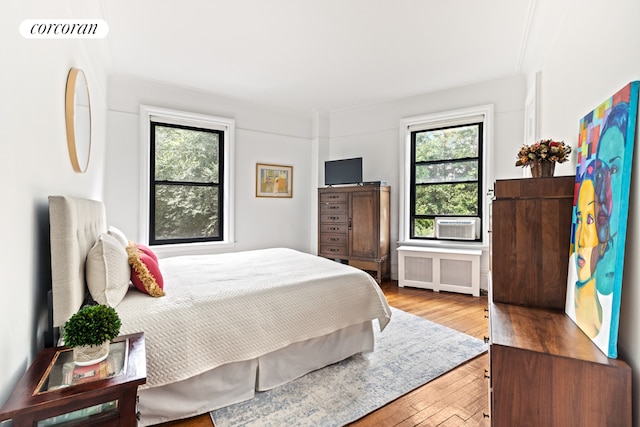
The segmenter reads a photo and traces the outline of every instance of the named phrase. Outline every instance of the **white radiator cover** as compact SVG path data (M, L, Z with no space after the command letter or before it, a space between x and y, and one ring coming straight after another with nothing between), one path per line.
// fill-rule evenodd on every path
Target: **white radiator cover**
M397 249L399 262L398 283L400 287L413 287L429 289L436 291L448 291L469 294L476 296L480 296L480 260L483 250L447 249L402 246Z

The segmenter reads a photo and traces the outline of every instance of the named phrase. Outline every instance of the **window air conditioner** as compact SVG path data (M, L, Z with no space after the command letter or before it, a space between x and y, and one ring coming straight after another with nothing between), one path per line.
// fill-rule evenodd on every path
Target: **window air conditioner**
M475 240L479 238L480 224L480 218L436 218L436 238L443 239L466 240Z

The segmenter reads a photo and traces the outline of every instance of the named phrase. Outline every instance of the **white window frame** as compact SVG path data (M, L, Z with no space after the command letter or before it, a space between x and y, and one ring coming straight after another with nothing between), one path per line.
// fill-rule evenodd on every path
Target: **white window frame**
M154 245L153 250L160 256L171 256L183 254L209 253L221 248L227 248L235 246L234 219L235 215L234 184L235 120L226 118L144 105L140 105L140 135L141 141L140 148L140 232L139 241L149 244L149 219L151 142L150 137L150 121L197 127L218 130L224 130L224 142L223 159L224 163L223 176L223 241L186 243L166 245Z
M489 184L493 182L493 171L491 165L493 138L494 116L494 108L493 103L479 106L400 119L399 134L400 147L399 184L400 191L399 198L399 243L415 246L477 249L481 247L487 247L489 240L488 236L490 209L490 197L482 197L482 229L482 242L458 242L434 240L416 239L410 239L410 216L411 156L411 132L417 130L457 124L481 116L483 123L483 142L482 165L483 175L481 179L482 191L486 194L489 188Z

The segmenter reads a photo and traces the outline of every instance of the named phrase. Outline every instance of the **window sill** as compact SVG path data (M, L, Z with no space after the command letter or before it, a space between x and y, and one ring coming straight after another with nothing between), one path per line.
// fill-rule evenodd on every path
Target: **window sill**
M474 250L488 250L488 245L483 242L467 241L433 241L413 240L397 241L398 246L419 247L423 248L444 249Z

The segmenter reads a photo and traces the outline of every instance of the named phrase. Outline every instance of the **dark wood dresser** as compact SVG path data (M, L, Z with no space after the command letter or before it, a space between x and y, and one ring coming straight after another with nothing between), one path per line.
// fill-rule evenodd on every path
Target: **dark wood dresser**
M376 279L379 284L390 277L390 186L363 185L361 186L329 187L318 189L318 217L319 221L318 230L318 254L324 257L347 262L353 266L364 270L376 272Z
M623 360L607 358L564 312L567 283L574 176L496 181L492 208L492 254L489 296L489 360L490 364L489 391L491 426L496 427L535 426L579 427L632 426L631 368Z

